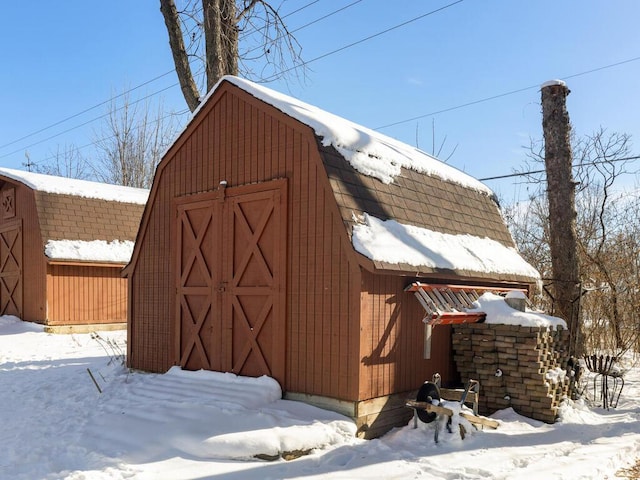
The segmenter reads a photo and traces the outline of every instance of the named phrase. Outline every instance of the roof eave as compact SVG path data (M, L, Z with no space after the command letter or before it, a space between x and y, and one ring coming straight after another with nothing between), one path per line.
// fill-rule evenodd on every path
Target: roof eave
M125 262L104 261L88 260L84 261L75 259L54 259L46 258L47 264L52 265L72 266L95 267L102 267L123 268L128 264Z
M371 273L378 274L386 274L409 277L416 277L437 278L443 280L457 280L487 282L497 284L530 285L535 283L540 279L520 274L492 272L480 272L468 270L458 270L406 264L394 264L386 262L371 260L362 255L358 255L360 266Z

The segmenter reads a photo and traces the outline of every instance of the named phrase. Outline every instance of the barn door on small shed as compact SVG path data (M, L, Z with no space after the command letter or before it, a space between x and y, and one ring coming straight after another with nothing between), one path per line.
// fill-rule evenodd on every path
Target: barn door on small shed
M178 319L178 356L180 366L193 370L200 369L219 370L223 367L222 352L220 346L222 327L220 316L213 313L220 308L214 290L215 285L219 280L219 240L220 205L216 194L207 194L196 201L177 204L177 292L176 304Z
M256 376L267 374L283 382L285 365L285 286L286 230L285 215L286 211L285 180L236 188L228 193L225 200L225 246L229 249L224 261L224 282L223 313L230 329L230 371L241 375Z
M177 204L177 290L178 339L177 343L179 363L183 368L225 371L250 376L270 375L282 382L284 378L285 338L284 301L286 266L286 181L279 180L225 189L182 199Z
M0 315L13 315L22 318L23 296L22 268L23 264L23 252L22 229L20 222L18 222L0 227Z

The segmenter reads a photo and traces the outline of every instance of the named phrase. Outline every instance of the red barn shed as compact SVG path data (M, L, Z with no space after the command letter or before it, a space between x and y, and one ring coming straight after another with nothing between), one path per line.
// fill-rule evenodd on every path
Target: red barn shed
M339 411L357 419L361 436L377 436L410 414L403 406L403 399L438 371L447 383L458 379L452 359L450 326L438 326L426 341L421 302L404 289L414 281L526 288L539 274L518 255L492 192L483 184L412 147L264 87L233 77L225 77L217 84L159 164L130 263L125 270L129 280L128 361L131 367L162 373L175 364L187 369L208 369L252 376L270 375L279 381L287 398L300 399Z
M0 314L17 316L24 320L45 324L47 330L64 332L92 329L98 325L102 328L123 328L126 323L127 298L126 281L121 274L122 267L129 261L148 191L119 186L0 168L0 191L2 206L0 217Z

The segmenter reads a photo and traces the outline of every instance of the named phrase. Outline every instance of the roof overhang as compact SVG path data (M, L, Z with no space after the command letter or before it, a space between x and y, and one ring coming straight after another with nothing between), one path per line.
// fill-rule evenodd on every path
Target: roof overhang
M469 283L489 284L519 289L535 284L538 279L526 276L520 275L489 272L479 272L467 270L457 270L405 264L394 264L377 261L374 261L361 254L356 252L360 267L371 273L419 278L428 278L436 282Z
M126 263L114 262L108 262L86 261L73 260L55 259L51 259L47 258L46 260L49 265L73 266L92 267L98 267L117 268L122 269L127 265Z

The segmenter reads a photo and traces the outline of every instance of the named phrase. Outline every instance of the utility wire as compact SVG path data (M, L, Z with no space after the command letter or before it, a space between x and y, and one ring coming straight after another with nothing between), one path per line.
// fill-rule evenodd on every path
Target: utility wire
M102 106L103 106L140 88L156 81L174 72L172 69L171 71L161 74L130 89L93 106L85 109L79 112L40 129L23 136L6 144L0 145L0 149L2 149L43 132L54 127L66 122Z
M64 118L54 123L39 129L0 146L0 150L32 137L66 122L112 102L117 99L122 97L171 74L175 74L175 69L172 69L119 94L70 116ZM294 30L299 31L320 21L328 18L362 1L358 0L346 6L340 8L329 13ZM17 151L21 151L44 142L62 134L67 133L75 128L79 128L87 124L100 119L106 115L102 115L91 120L43 140L26 146ZM321 0L314 0L282 16L282 18L286 18L307 8ZM179 86L179 81L168 87L154 93L157 94L174 87ZM0 156L0 159L18 152L14 151L13 152ZM255 28L252 30L256 31L259 29Z
M463 2L465 0L458 0L444 6L413 18L389 28L316 57L300 64L292 67L264 80L265 83L270 81L285 73L304 66L340 52L402 27ZM540 87L536 84L473 101L395 122L374 128L374 130L380 130L420 119L486 102L532 89ZM16 143L85 113L124 95L129 92L124 92L119 95L67 118L4 145L0 146L1 149ZM586 75L625 64L640 60L640 56L562 77L562 79L568 79ZM17 150L1 156L3 158L44 142L106 116L103 115L94 119L38 142L33 143ZM352 3L326 15L299 28L296 31L306 27L354 5L363 0L358 0ZM131 89L130 92L159 79L175 71L171 70ZM179 85L176 83L143 98L147 98ZM316 2L312 2L300 8L304 8Z
M349 4L331 12L323 16L309 22L290 31L289 30L289 34L293 34L297 32L314 24L324 20L345 10L363 1L364 0L356 0ZM263 48L263 45L259 45L247 51L246 54L248 54L252 52ZM283 34L273 40L274 43L278 41L287 36L287 34Z
M117 137L117 133L112 135L103 136L89 143L85 144L81 146L74 146L75 150L82 150L91 146L95 146L97 142L103 142L107 140L113 139ZM169 118L183 115L191 112L188 108L174 113L173 112L166 115L158 119L151 121L151 124L156 124L164 120ZM57 157L58 156L54 154L41 159L37 162L32 163L44 163ZM133 128L139 131L143 127L139 126Z
M576 168L586 166L591 166L601 164L612 163L624 161L628 161L640 159L640 155L627 157L597 161L584 162L572 165L572 168ZM503 179L510 178L533 175L536 174L545 173L546 172L545 168L540 170L534 170L525 172L521 172L497 176L481 178L477 180L483 181Z
M540 88L540 84L530 86L484 98L444 109L402 120L374 128L374 130L380 130L394 126L410 122L431 116L478 104L529 90L536 88ZM561 80L565 80L594 73L600 71L636 61L640 60L640 56L610 64L567 76L561 77Z
M28 145L4 154L0 155L0 159L10 156L32 147L46 142L55 138L92 123L102 118L106 117L123 109L141 102L172 88L176 85L174 84L157 91L144 97L142 97L123 106L114 110L113 112L109 112L62 131L48 137L32 143ZM73 117L80 115L78 114Z
M465 0L458 0L449 4L416 17L379 32L326 53L307 61L304 61L264 80L265 84L273 80L288 72L308 65L319 60L348 49L382 35L405 26L426 17L444 10L455 5L463 2Z
M372 35L319 56L309 61L296 65L269 78L263 81L268 82L278 77L283 74L329 56L370 40L384 34L407 25L457 4L461 3L465 0L458 0L447 5L418 16ZM0 156L1 159L45 142L80 127L84 126L109 114L105 114L59 133ZM1 149L42 132L105 104L110 102L112 98L61 121L20 138L7 144L0 146ZM320 18L325 19L337 12L342 11L358 3L363 0L358 0L348 5ZM130 90L132 91L167 75L174 72L171 70ZM149 98L154 95L162 92L179 85L178 82L143 98ZM128 92L124 92L115 98L119 98ZM304 26L307 26L317 22L314 21Z

